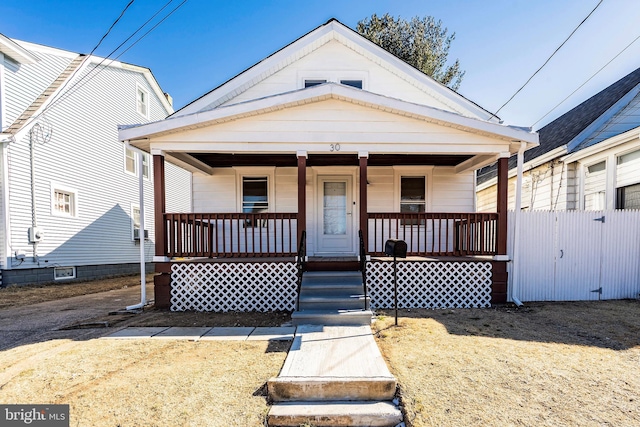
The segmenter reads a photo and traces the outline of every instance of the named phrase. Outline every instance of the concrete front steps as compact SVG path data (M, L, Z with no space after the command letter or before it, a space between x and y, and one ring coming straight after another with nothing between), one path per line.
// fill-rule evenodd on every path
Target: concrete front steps
M270 398L275 402L268 415L268 426L300 426L306 423L319 427L344 426L369 426L392 427L403 421L401 411L391 402L395 393L397 381L389 371L374 340L369 326L336 326L304 325L298 327L292 346L279 376L268 381L267 386Z
M369 309L369 298L364 298L364 289L362 281L362 274L358 271L308 271L303 274L300 296L299 310L292 314L292 320L295 325L313 324L320 325L349 325L353 326L370 325L372 313Z

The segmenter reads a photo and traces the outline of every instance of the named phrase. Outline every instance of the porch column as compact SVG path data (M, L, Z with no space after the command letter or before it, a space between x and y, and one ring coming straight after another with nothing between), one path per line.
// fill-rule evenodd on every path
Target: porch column
M367 180L368 152L360 152L359 155L360 187L359 196L360 218L360 230L362 231L365 250L368 248L368 213L367 190Z
M302 237L302 233L306 230L306 169L307 153L303 151L299 151L297 154L298 178L298 195L297 240L296 245L299 245Z
M500 157L498 161L497 192L497 211L498 215L497 234L497 255L507 255L507 219L508 197L508 162L509 156L505 157Z
M154 189L154 211L155 233L155 255L154 259L156 275L154 277L154 291L155 307L161 309L169 309L171 304L171 264L165 255L165 251L167 244L166 225L164 221L164 214L166 210L165 185L165 161L164 152L152 149L153 161Z
M508 259L507 252L507 218L508 196L508 165L509 153L504 153L498 160L497 193L497 211L498 215L497 230L496 255L492 263L491 304L497 304L506 303L507 297L508 274L506 268Z
M164 214L166 210L165 185L165 162L164 153L160 151L152 151L153 155L154 192L154 209L155 231L155 253L156 257L165 257L167 240L166 239L166 228L164 220Z

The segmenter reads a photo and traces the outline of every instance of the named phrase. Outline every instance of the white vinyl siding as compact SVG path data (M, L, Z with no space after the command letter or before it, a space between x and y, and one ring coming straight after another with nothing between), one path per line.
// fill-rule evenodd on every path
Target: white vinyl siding
M383 95L416 103L432 106L437 108L451 111L451 108L415 86L415 85L366 58L338 41L330 41L319 48L308 54L271 76L222 104L227 105L295 90L300 87L299 76L309 75L318 76L306 78L316 80L327 78L319 76L331 74L334 81L347 80L366 80L366 90ZM357 73L358 77L352 77L353 73ZM365 78L361 77L364 73Z
M59 56L51 53L37 52L31 52L40 59L36 63L19 65L6 56L4 73L5 86L3 96L5 104L4 116L2 125L3 129L11 125L31 104L59 75L69 64L73 58L69 56Z
M45 232L45 237L38 247L39 257L50 265L75 266L100 264L139 263L139 247L132 242L131 205L139 203L139 180L123 171L123 145L118 139L118 125L141 123L136 108L135 91L139 85L149 92L150 120L156 121L164 118L167 112L142 74L131 69L104 67L94 78L88 79L57 108L50 109L46 118L54 128L53 137L47 144L36 144L35 163L36 185L35 189L38 224ZM11 228L11 248L31 254L32 248L27 239L27 230L31 225L31 209L28 135L9 145ZM167 205L183 211L190 210L190 173L167 164ZM51 194L50 182L58 182L76 190L81 199L81 214L77 218L54 216L50 214ZM153 173L149 167L149 180L144 180L144 194L147 228L150 238L146 243L147 262L152 260L154 243L153 200ZM36 264L25 262L16 268L35 268ZM171 191L176 188L183 190L175 200ZM85 75L96 67L91 65L83 71Z

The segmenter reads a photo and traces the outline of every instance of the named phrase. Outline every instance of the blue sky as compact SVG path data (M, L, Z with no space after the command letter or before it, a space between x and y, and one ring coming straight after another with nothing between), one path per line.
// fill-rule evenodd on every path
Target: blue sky
M304 34L334 17L352 28L362 19L371 15L388 13L405 18L432 15L456 35L449 57L459 59L466 75L458 92L489 110L494 112L522 85L596 5L599 0L493 0L489 1L453 0L317 0L241 1L189 0L163 23L118 59L151 68L162 88L173 96L175 108L179 108L239 73ZM606 0L542 71L499 115L508 124L530 126L577 88L640 34L640 3L636 0ZM0 5L0 33L9 37L82 53L89 53L130 0L90 1L50 0L1 0ZM640 66L640 39L560 107L536 125L536 129ZM96 53L104 57L169 0L136 0ZM173 0L161 17L183 0Z

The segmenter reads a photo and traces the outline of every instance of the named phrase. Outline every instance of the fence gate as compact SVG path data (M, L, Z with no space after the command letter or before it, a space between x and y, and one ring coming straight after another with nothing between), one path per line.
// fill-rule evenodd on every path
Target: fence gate
M518 298L523 301L556 301L636 298L640 292L640 211L535 211L521 213L520 249L518 277ZM510 233L509 254L513 256L514 216L510 211L509 221ZM511 274L510 286L513 278Z

